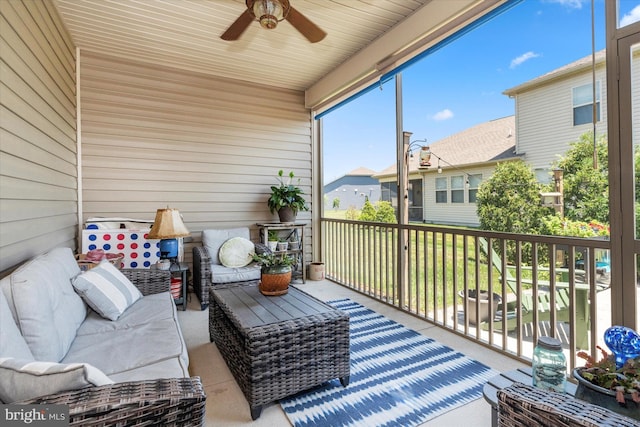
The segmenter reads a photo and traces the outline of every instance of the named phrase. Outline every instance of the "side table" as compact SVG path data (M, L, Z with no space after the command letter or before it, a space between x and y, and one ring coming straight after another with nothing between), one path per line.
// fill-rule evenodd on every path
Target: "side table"
M175 262L171 264L169 271L171 272L171 277L181 277L181 293L179 298L174 298L175 305L182 305L182 310L185 311L187 306L188 274L189 268L187 263L179 262ZM149 267L152 269L158 269L157 264L153 264Z
M491 411L492 427L498 427L498 400L497 395L498 391L503 389L517 382L522 384L531 385L533 380L531 367L526 367L502 373L490 379L483 387L483 395L485 399L491 406ZM573 395L575 395L576 385L570 382L566 382L566 393Z

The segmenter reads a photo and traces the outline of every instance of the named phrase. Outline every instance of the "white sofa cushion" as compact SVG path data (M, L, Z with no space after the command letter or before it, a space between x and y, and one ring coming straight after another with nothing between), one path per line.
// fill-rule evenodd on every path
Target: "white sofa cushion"
M70 248L57 248L47 253L39 256L24 265L10 275L12 301L7 298L9 305L13 304L17 325L36 360L58 362L64 357L74 339L78 328L86 316L86 306L71 286L71 278L81 272Z
M77 276L73 281L73 286L89 306L102 316L111 320L115 320L134 303L142 297L141 292L133 285L129 279L125 276L115 267L107 261L102 261L98 266Z
M89 386L112 384L114 382L98 369L90 365L82 363L66 364L9 358L0 358L0 399L6 403L16 402L63 391L80 389Z
M27 360L34 360L33 356L24 338L21 334L14 320L6 300L4 293L0 291L0 357L12 357Z
M217 265L211 264L212 284L230 283L248 281L259 280L261 276L261 267L257 264L251 264L245 267L235 268L228 268L221 265Z
M231 238L236 237L241 237L248 240L250 239L250 231L248 227L239 227L241 228L221 229L213 229L203 230L202 235L202 241L203 245L207 250L213 264L221 265L219 257L219 252L222 245Z
M225 267L234 268L245 267L253 261L252 256L255 252L254 244L249 240L242 237L234 237L224 242L220 249L219 254L220 263Z

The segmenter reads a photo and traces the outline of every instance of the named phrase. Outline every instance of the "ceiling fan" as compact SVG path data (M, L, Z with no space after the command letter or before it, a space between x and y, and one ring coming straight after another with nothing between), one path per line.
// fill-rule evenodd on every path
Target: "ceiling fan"
M327 35L324 31L290 5L289 0L246 0L246 4L247 8L237 19L221 36L222 40L230 41L237 40L254 20L258 21L263 28L268 29L273 29L277 27L278 22L286 19L290 24L312 43L320 42Z

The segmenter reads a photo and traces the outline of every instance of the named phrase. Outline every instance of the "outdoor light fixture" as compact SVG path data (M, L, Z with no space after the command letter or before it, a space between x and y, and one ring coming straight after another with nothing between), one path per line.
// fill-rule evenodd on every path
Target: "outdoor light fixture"
M156 215L153 225L148 235L148 239L161 239L160 244L160 259L170 259L174 263L178 257L178 243L177 238L191 235L183 223L180 213L177 209L172 209L167 207L166 209L158 209Z
M253 13L258 20L261 26L266 29L275 29L278 23L284 19L284 8L279 0L256 0L252 6Z
M438 158L437 173L440 174L442 173L442 168L440 164L440 158Z

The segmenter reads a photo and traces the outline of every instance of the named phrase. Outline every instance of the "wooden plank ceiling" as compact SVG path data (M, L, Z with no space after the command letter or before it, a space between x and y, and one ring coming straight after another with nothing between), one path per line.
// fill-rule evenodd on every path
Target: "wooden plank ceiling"
M264 30L254 21L238 41L226 42L219 37L246 8L244 0L53 0L78 48L90 51L224 77L255 82L261 84L304 91L339 65L432 0L291 0L292 6L328 33L327 37L319 43L310 43L287 22L283 21L273 30Z

